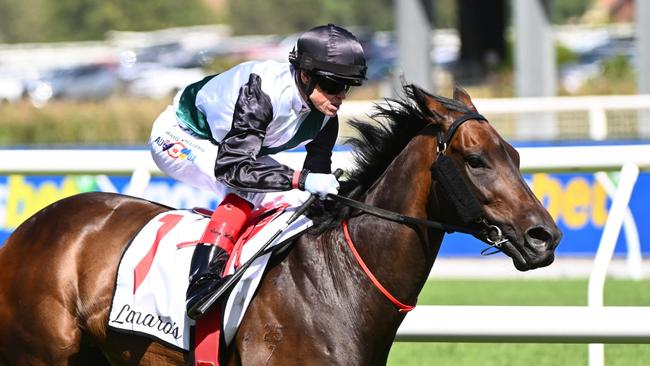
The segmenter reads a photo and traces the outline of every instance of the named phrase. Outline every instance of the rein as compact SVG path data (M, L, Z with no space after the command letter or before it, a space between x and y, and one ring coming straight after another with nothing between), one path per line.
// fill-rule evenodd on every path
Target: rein
M465 227L429 220L412 217L366 204L362 202L342 196L328 193L327 198L377 217L402 224L410 227L417 231L420 238L424 237L418 225L423 225L433 229L440 230L450 233L458 232L483 237L489 246L481 251L481 255L487 256L498 253L502 244L508 240L503 237L501 230L497 226L489 224L484 218L480 218L477 223L482 225L484 229Z
M417 218L401 214L363 203L340 195L328 194L328 198L380 218L399 223L412 227L416 227L418 225L423 225L435 229L444 231L448 233L460 232L472 235L479 235L481 230L453 225L434 221Z

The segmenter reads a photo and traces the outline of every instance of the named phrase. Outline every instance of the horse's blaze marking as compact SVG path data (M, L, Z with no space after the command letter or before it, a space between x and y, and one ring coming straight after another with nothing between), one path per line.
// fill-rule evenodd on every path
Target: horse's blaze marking
M172 214L166 214L158 220L163 223L158 230L154 241L149 251L140 261L136 266L134 270L134 284L133 293L135 293L137 289L146 277L149 271L161 240L166 235L180 222L183 217L182 215Z

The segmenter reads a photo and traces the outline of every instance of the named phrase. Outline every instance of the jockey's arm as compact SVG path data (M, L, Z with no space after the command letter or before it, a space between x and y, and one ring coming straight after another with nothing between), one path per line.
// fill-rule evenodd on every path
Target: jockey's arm
M316 138L305 146L307 153L305 161L304 160L303 170L307 170L316 173L331 173L331 163L332 151L335 145L338 134L339 125L338 116L329 119L324 128L319 133Z
M292 189L292 181L295 171L286 165L278 164L271 165L262 160L258 162L257 157L261 149L267 128L273 117L273 108L270 97L261 90L261 77L252 73L248 82L242 86L234 109L232 127L220 143L214 170L215 176L218 181L232 188L252 192L262 192L285 191Z

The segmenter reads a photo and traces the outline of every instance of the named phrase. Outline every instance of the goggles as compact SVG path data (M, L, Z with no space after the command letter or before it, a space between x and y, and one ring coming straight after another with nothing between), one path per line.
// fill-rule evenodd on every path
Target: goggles
M351 85L336 79L326 76L317 76L317 83L324 92L331 95L337 95L344 91L346 93L351 89Z

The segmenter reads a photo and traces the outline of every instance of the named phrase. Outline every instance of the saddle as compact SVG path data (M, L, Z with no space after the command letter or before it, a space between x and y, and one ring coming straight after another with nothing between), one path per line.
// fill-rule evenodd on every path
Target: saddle
M108 326L121 332L144 334L175 348L190 351L192 347L193 331L196 322L188 318L185 312L185 294L189 283L188 276L193 250L209 220L210 211L202 209L168 211L160 214L145 225L128 246L121 260L116 279L116 287L109 315ZM236 244L227 267L230 274L242 263L246 262L286 221L296 209L288 204L275 201L254 211ZM219 330L224 344L230 343L260 282L271 252L257 258L245 272L241 280L232 289L226 298L220 299L224 310ZM292 224L272 244L275 249L292 242L295 237L312 225L311 220L303 216Z

